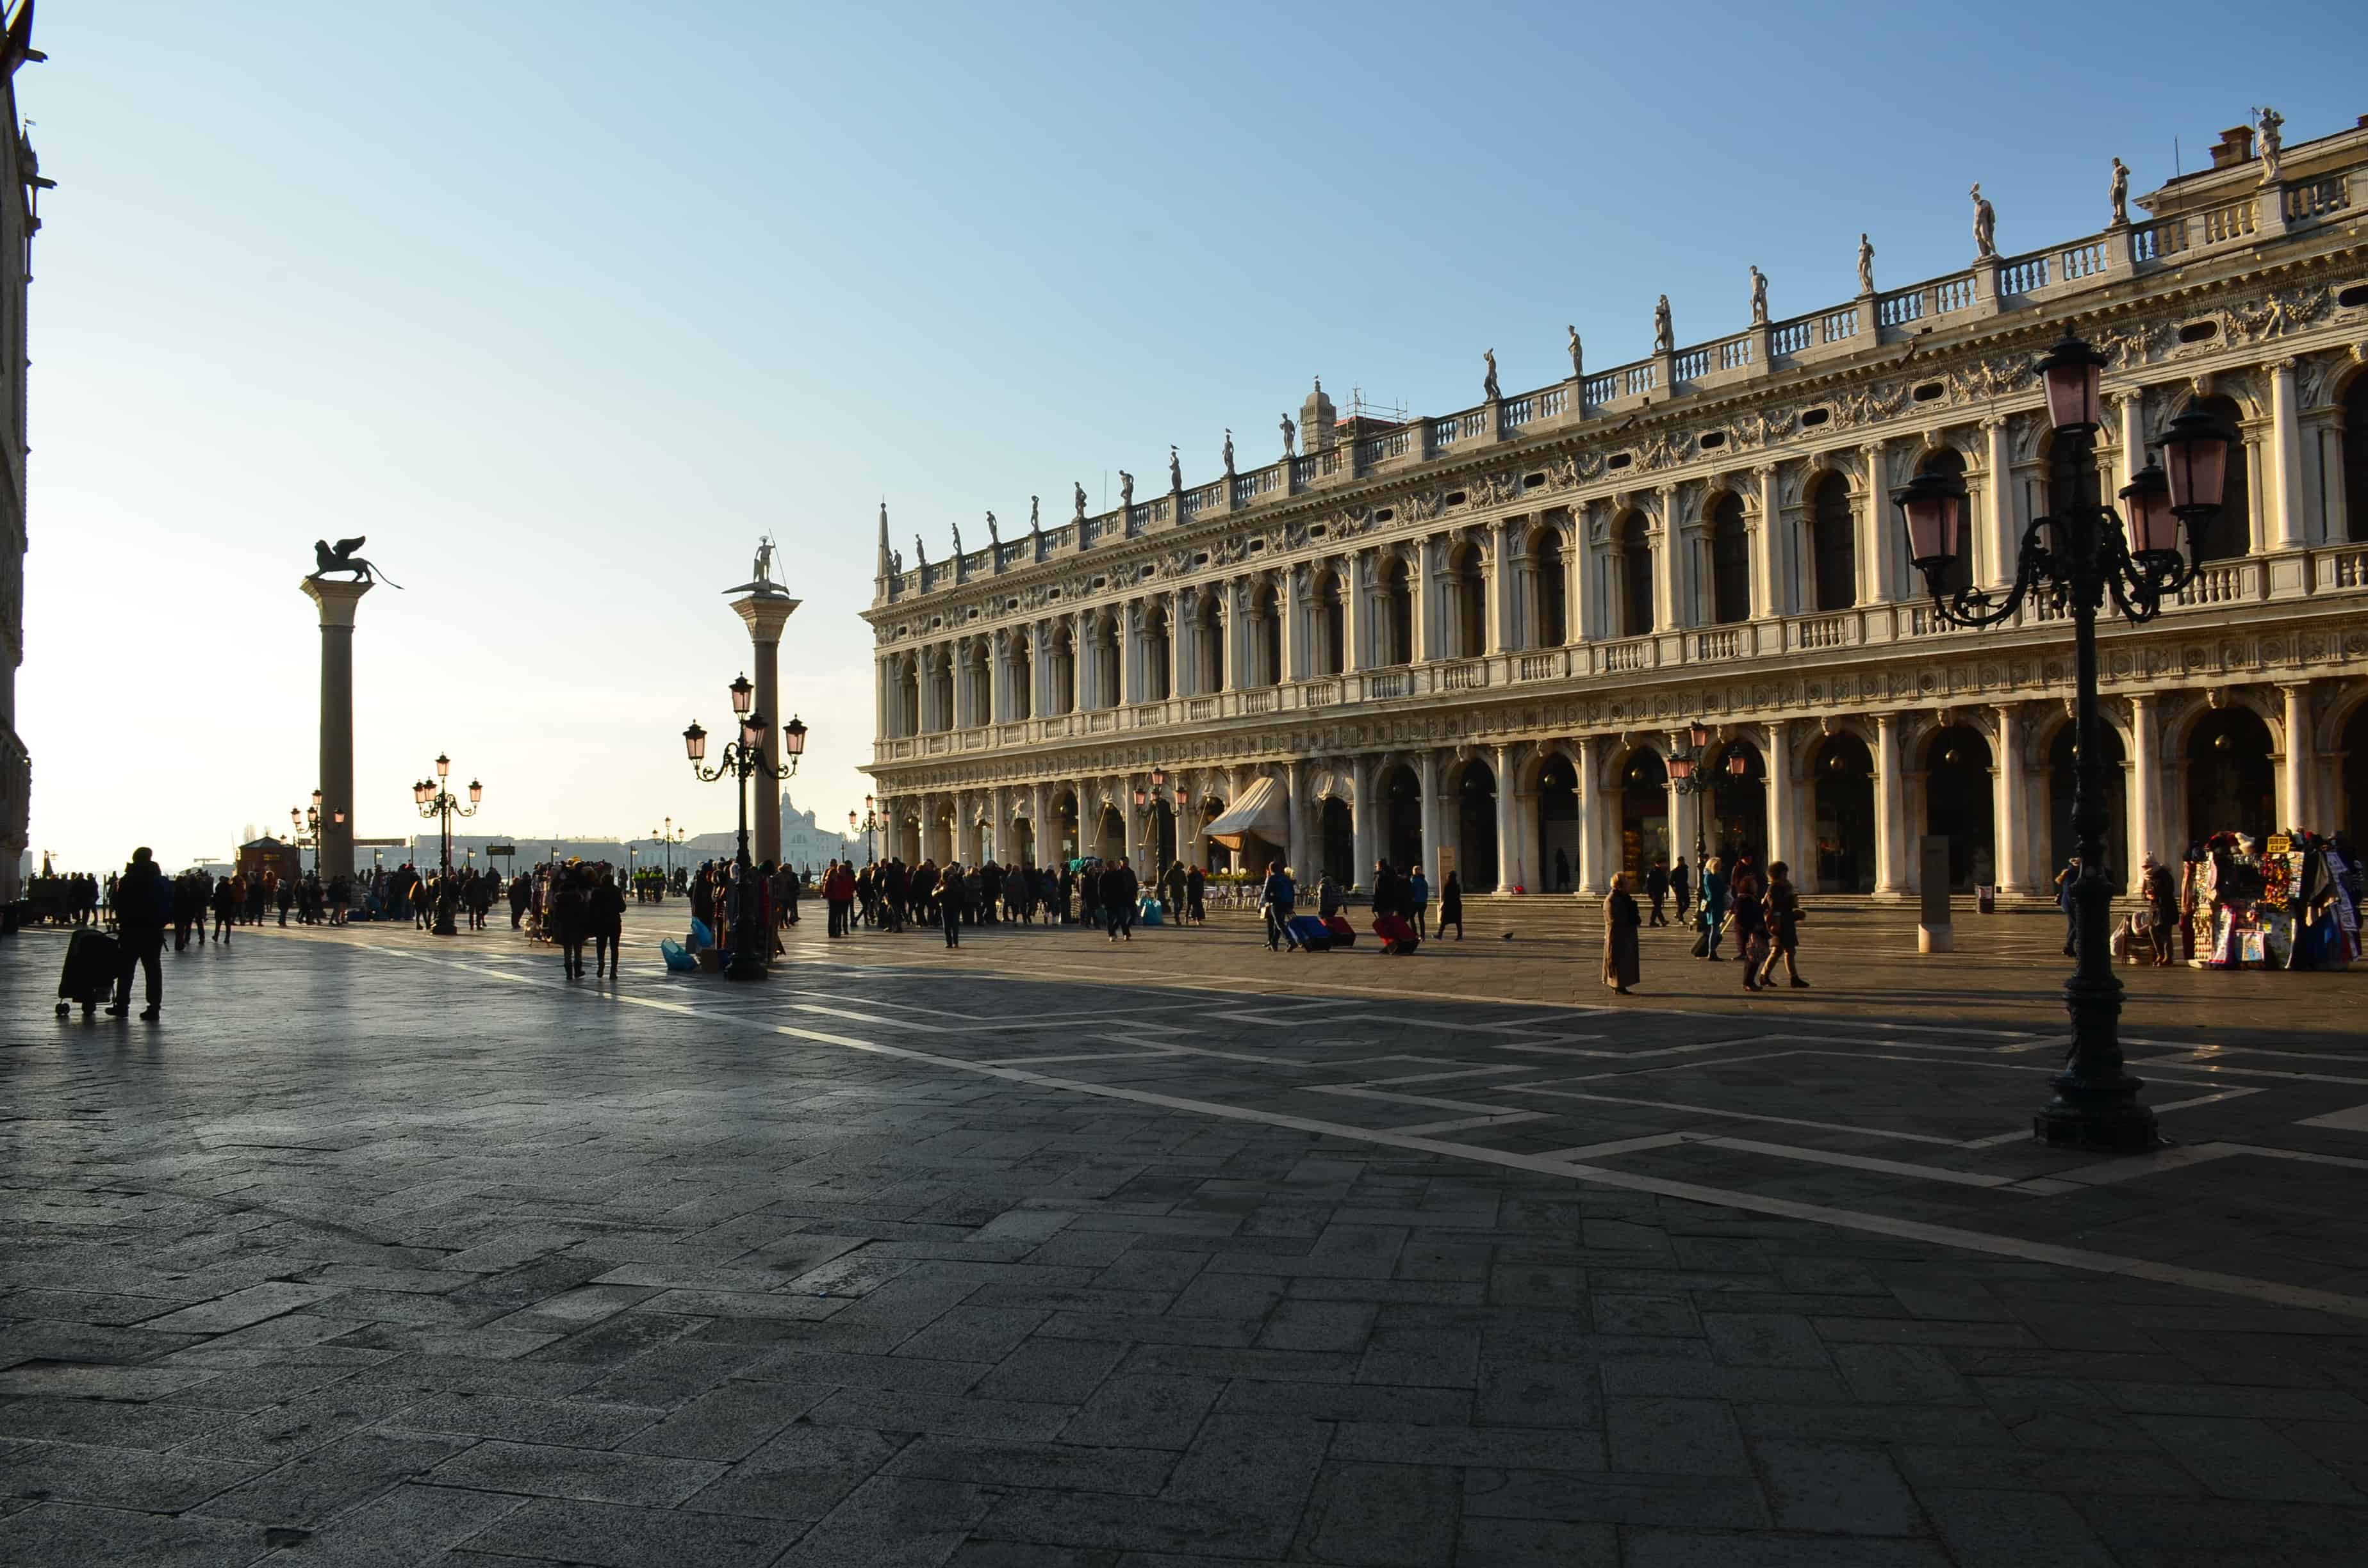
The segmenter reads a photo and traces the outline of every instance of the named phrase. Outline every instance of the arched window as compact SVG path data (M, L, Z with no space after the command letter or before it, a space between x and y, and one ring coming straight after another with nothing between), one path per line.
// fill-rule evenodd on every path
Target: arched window
M1619 620L1623 637L1645 636L1654 630L1653 558L1642 512L1632 510L1620 517L1614 529L1619 565Z
M1144 701L1165 700L1172 695L1172 629L1165 605L1156 603L1144 614Z
M1212 589L1202 594L1196 614L1195 641L1197 644L1196 654L1195 689L1199 694L1221 691L1224 686L1225 640L1225 623L1217 590Z
M1382 606L1378 663L1386 666L1409 663L1412 658L1412 588L1405 561L1393 554L1383 557L1380 584Z
M1727 492L1716 501L1707 518L1708 550L1710 560L1710 619L1714 623L1723 624L1747 620L1750 612L1748 534L1741 497Z
M1455 612L1453 656L1468 658L1479 656L1486 648L1486 596L1481 552L1476 546L1466 544L1456 551L1452 563Z
M1279 683L1281 678L1281 619L1280 597L1273 585L1268 584L1258 590L1255 602L1254 615L1256 637L1255 660L1251 684L1269 686Z
M2233 399L2224 395L2216 395L2192 402L2189 409L2216 415L2235 439L2228 449L2223 506L2217 515L2200 525L2190 523L2187 542L2192 559L2199 562L2239 559L2249 553L2251 546L2251 508L2249 488L2249 449L2241 433L2242 412Z
M2368 541L2368 374L2355 375L2341 402L2344 517L2328 518L2330 538L2356 542Z
M1315 598L1315 659L1313 674L1322 676L1340 675L1345 667L1345 610L1341 580L1337 572L1327 572L1318 580Z
M1828 472L1818 480L1812 494L1810 525L1815 607L1820 612L1848 609L1857 603L1856 528L1847 481L1840 474Z
M1535 539L1532 558L1536 608L1531 646L1558 647L1568 641L1567 582L1563 538L1558 528L1541 528Z

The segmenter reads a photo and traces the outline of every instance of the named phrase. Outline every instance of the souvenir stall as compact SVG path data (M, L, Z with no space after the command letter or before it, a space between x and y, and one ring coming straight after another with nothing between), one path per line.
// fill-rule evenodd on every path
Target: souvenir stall
M2261 839L2230 833L2217 834L2192 851L2184 868L2181 904L2192 946L2190 963L2205 968L2342 969L2359 953L2358 909L2346 892L2351 869L2335 846L2314 833L2297 830Z

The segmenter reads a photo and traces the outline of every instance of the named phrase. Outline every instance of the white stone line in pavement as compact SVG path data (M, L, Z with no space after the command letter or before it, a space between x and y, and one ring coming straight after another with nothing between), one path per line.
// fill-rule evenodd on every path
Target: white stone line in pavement
M2012 1257L2095 1273L2123 1276L2358 1319L2368 1319L2368 1299L2272 1281L2149 1262L2143 1259L1656 1177L1632 1175L1600 1166L1164 1094L1121 1085L1064 1079L1021 1068L1000 1067L787 1025L754 1023L753 1027L790 1038L1065 1092L1269 1126L1594 1183L1599 1186L1830 1226L1984 1255ZM615 993L576 992L594 1000L634 1003L645 1000Z
M1866 1170L1911 1178L1987 1187L2012 1186L2017 1177L1900 1162L1836 1152L1721 1136L1698 1141L1709 1146L1748 1152L1783 1159Z
M1539 1153L1536 1157L1544 1160L1566 1163L1636 1151L1647 1150L1707 1140L1716 1134L1691 1131L1681 1131L1632 1137Z
M2368 1131L2368 1104L2337 1110L2304 1119L2297 1125L2351 1131Z
M1526 1064L1503 1064L1497 1065L1456 1068L1452 1070L1365 1080L1353 1086L1363 1087L1380 1087L1391 1085L1442 1081L1463 1078L1537 1072L1538 1068Z
M1556 1097L1628 1105L1770 1124L1804 1127L1947 1147L1957 1147L1958 1141L1943 1137L1845 1124L1745 1112L1688 1103L1521 1085L1505 1085L1506 1092L1545 1095Z
M2150 1105L2150 1108L2157 1114L2265 1092L2262 1088L2247 1087L2231 1089L2166 1103ZM2012 1131L1965 1141L1961 1146L1969 1149L1981 1149L2030 1141L2032 1135L2028 1126ZM2175 1082L2179 1080L2155 1080L2160 1082Z
M2123 1155L2111 1164L2072 1168L2055 1173L2055 1178L2091 1187L2119 1182L2228 1157L2246 1152L2236 1145L2214 1142L2169 1147L2141 1155Z
M2343 1085L2352 1086L2368 1086L2368 1077L2301 1072L2281 1069L2240 1067L2214 1062L2199 1062L2192 1059L2192 1052L2174 1056L2126 1059L2131 1066L2173 1066L2182 1071L2208 1074L2214 1077L2239 1076Z
M1348 1085L1304 1085L1304 1092L1370 1100L1422 1106L1490 1116L1507 1114L1512 1108L1433 1096Z
M1544 1118L1550 1113L1525 1111L1510 1111L1396 1128L1390 1130L1402 1135L1433 1136L1445 1133L1512 1124Z

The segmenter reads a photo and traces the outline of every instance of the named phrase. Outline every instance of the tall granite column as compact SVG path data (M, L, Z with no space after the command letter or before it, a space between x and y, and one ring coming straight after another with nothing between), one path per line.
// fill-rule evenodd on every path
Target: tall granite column
M768 581L759 580L728 591L744 595L731 604L746 624L751 637L755 675L755 708L768 722L761 755L768 768L779 771L780 733L791 716L781 706L779 674L779 642L786 621L802 602ZM780 807L779 780L767 773L751 779L752 858L757 862L779 865L780 858Z
M317 788L322 795L316 857L324 888L336 876L352 877L355 821L353 792L353 680L352 639L358 601L373 585L369 581L327 580L308 575L299 586L317 605L322 642Z

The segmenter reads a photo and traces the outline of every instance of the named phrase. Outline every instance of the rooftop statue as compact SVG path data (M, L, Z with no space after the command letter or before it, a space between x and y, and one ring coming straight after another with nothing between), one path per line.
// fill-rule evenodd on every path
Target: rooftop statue
M1874 293L1873 267L1874 251L1867 233L1862 231L1857 258L1857 269L1860 292L1864 296Z
M1484 382L1484 401L1497 402L1501 397L1497 362L1493 348L1485 351L1486 371Z
M1224 472L1231 476L1235 471L1235 449L1230 428L1224 430L1223 452Z
M1073 481L1075 515L1076 520L1082 521L1087 517L1087 496L1081 483Z
M1041 497L1030 494L1030 535L1041 532Z
M2256 111L2260 131L2260 154L2262 168L2260 184L2266 187L2279 183L2282 177L2282 135L2283 119L2273 108L2265 106Z
M1977 181L1971 187L1970 195L1975 204L1974 233L1977 245L1977 259L1996 258L1998 253L1995 242L1995 213L1993 206L1981 193L1981 188Z
M1750 294L1751 324L1763 325L1770 322L1766 278L1754 264L1748 268L1751 280Z
M999 536L995 514L991 509L985 512L985 524L989 538L991 549L999 549Z
M1583 380L1583 349L1580 336L1574 324L1568 324L1567 329L1568 336L1567 348L1571 362L1574 380Z
M952 558L958 561L963 555L963 549L960 533L958 519L951 524L952 544Z
M1672 314L1668 296L1664 293L1660 295L1655 311L1654 341L1656 353L1667 353L1674 350L1674 335Z
M770 572L775 554L775 545L769 535L761 538L753 565L752 583L768 584L772 582Z
M1283 445L1283 457L1288 459L1293 456L1295 451L1296 426L1286 412L1281 417L1280 424Z
M1170 472L1171 490L1181 491L1180 463L1177 447L1171 443L1170 457Z
M1120 475L1122 510L1131 517L1133 506L1133 493L1134 480L1131 472L1121 470Z
M356 553L366 542L366 535L338 540L333 550L327 541L315 540L316 569L311 576L317 580L333 572L353 573L354 580L366 583L384 580L400 590L402 585L379 577L372 562Z
M2129 169L2117 156L2112 160L2112 167L2110 190L2112 217L2110 225L2115 228L2127 227L2130 222L2127 209Z

